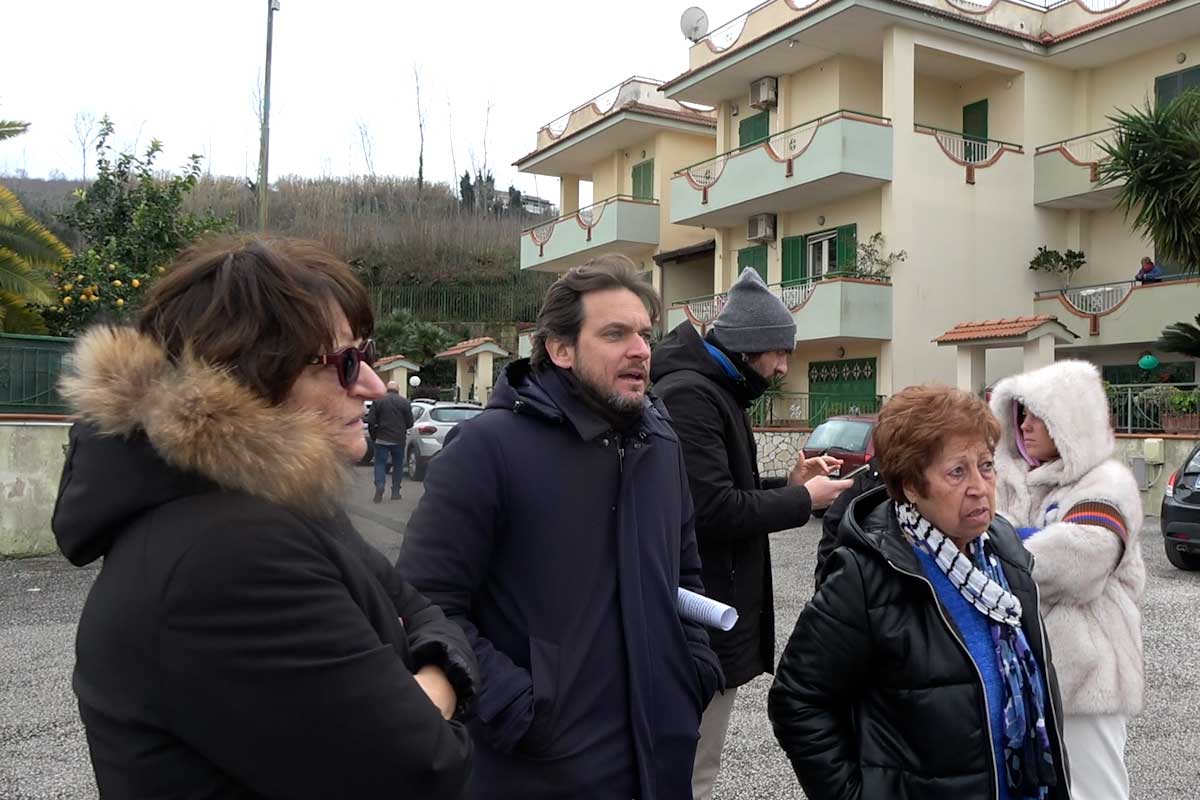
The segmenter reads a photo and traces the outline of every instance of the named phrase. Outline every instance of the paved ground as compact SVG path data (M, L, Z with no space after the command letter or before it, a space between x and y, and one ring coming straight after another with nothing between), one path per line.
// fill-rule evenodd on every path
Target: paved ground
M96 793L70 686L74 626L96 569L75 569L59 557L0 563L0 799L93 798ZM1151 519L1142 537L1149 573L1145 610L1148 710L1132 727L1128 753L1134 786L1133 796L1139 800L1169 800L1195 796L1200 780L1194 745L1200 709L1200 647L1200 626L1196 611L1200 606L1200 573L1182 573L1166 563L1157 526ZM742 690L735 707L724 765L716 790L717 798L803 798L786 761L776 746L764 711L769 680L757 679ZM772 537L780 647L785 642L797 614L810 595L817 527L811 526ZM360 469L351 509L362 533L393 559L398 552L405 524L420 495L420 484L406 483L403 501L372 505L369 469Z

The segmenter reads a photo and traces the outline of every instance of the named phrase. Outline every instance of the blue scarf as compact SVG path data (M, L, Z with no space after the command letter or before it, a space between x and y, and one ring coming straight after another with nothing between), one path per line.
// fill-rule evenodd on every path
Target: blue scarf
M988 620L1003 686L1003 751L1005 773L1009 790L1019 797L1042 800L1058 782L1046 724L1045 682L1020 623L1022 611L1019 600L1012 592L998 560L991 551L987 532L968 545L970 560L963 558L955 545L908 503L897 503L896 513L900 528L907 538L927 551L938 566L970 604Z

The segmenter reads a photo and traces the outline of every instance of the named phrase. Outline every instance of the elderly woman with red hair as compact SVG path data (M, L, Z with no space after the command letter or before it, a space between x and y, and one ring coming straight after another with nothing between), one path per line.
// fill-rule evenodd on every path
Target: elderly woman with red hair
M781 660L768 702L776 734L808 798L987 798L1019 800L1069 797L1057 683L1043 629L1030 559L1014 529L994 514L996 483L994 453L1001 428L982 400L957 389L920 385L900 391L883 407L875 434L877 461L887 485L854 500L841 523L839 546L825 563L817 593L802 611Z

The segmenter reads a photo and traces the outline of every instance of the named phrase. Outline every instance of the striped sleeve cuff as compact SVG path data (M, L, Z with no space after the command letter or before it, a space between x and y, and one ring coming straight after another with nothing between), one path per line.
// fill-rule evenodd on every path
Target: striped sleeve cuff
M1108 503L1097 501L1085 501L1075 505L1066 512L1061 521L1073 524L1088 525L1105 528L1117 535L1123 543L1128 544L1128 533L1126 525L1122 516L1116 507Z

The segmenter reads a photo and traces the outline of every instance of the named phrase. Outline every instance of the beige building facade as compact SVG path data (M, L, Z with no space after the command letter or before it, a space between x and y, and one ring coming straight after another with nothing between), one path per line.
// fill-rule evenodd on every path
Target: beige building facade
M1200 82L1200 1L1071 0L1048 8L1003 0L981 3L956 0L772 0L715 30L690 48L688 71L661 87L666 98L715 108L714 155L670 177L670 222L700 228L714 237L711 296L670 308L670 320L706 325L720 309L722 293L743 266L758 268L794 311L799 338L785 388L800 393L886 395L910 383L934 380L954 384L962 373L959 355L934 341L959 323L1049 314L1067 329L1043 358L1081 356L1105 366L1112 382L1139 382L1136 364L1168 323L1192 318L1200 307L1200 282L1184 279L1144 287L1132 281L1142 257L1155 251L1115 206L1116 187L1101 184L1096 173L1116 110L1165 101ZM1041 246L1084 251L1088 263L1065 285L1060 277L1028 269ZM1025 366L1029 354L1011 347L987 351L976 391ZM879 253L906 253L885 270L859 252L877 233ZM1196 364L1158 353L1175 380L1195 381Z

